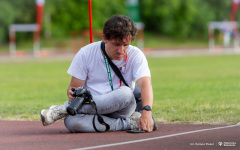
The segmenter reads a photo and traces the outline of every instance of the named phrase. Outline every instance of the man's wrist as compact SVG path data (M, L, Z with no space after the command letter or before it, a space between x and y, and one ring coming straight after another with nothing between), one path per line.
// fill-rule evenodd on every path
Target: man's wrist
M144 105L146 106L143 106L142 110L148 111L152 111L151 107L148 105Z
M152 116L152 112L150 111L142 110L142 116L147 117L151 117Z

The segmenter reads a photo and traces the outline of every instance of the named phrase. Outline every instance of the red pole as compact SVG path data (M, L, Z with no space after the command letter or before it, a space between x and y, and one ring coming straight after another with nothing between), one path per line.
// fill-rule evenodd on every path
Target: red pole
M35 0L36 2L36 12L37 10L36 15L36 24L40 25L39 26L39 33L41 31L43 22L43 18L44 8L45 0Z
M90 32L90 42L91 44L93 40L92 33L92 13L91 4L91 0L87 1L89 2L89 26L90 30L89 28Z
M233 1L232 6L231 14L230 17L230 21L235 21L235 17L237 12L238 6L238 2Z

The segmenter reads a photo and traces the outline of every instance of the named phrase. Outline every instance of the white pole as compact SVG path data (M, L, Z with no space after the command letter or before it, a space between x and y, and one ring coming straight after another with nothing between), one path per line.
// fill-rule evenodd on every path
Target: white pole
M9 41L10 55L13 56L15 54L16 50L15 35L15 31L13 27L11 26L10 25L9 32L9 37L10 41Z

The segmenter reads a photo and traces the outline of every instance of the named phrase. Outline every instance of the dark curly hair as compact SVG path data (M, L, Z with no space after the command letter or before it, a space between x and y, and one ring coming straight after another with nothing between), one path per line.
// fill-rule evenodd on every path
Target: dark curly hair
M134 40L137 33L137 29L135 23L128 17L121 15L114 15L108 20L104 23L104 26L103 33L105 36L107 40L116 39L120 40L120 41L124 40L122 39L128 36L131 36L131 41L133 41Z

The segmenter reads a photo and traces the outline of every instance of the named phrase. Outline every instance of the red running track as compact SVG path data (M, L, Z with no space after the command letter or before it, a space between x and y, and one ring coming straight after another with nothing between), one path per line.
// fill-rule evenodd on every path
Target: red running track
M61 120L45 128L40 121L0 121L0 150L51 150L87 149L110 150L150 150L226 150L240 150L240 125L227 126L205 125L175 124L158 124L159 128L157 131L150 133L133 134L122 131L102 133L69 133Z

